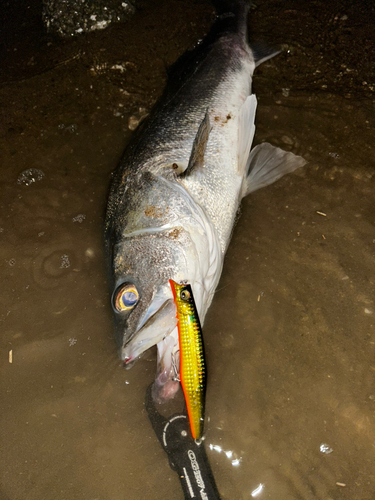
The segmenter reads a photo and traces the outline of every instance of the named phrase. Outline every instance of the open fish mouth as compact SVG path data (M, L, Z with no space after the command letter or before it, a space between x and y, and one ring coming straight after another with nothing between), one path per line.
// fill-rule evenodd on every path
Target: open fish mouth
M123 360L124 366L128 367L144 352L154 345L157 344L167 337L177 326L176 308L173 299L167 299L162 305L136 332L127 344L121 349L121 359Z

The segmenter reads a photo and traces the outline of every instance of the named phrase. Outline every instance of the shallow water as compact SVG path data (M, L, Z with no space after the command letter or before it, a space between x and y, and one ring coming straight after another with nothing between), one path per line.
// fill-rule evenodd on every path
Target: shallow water
M304 156L310 163L302 170L245 199L225 262L222 278L205 323L204 333L209 367L206 440L210 460L223 500L249 500L261 483L264 489L255 498L280 500L319 499L374 499L375 408L374 199L374 105L375 73L372 65L375 40L370 21L373 4L365 1L354 6L347 2L288 2L287 6L276 1L258 2L251 14L252 37L285 44L283 54L258 68L253 84L258 97L256 142L266 140ZM40 36L33 9L8 39L2 67L1 102L0 238L2 355L1 360L1 498L37 500L122 500L182 498L179 482L151 429L143 404L145 391L156 370L156 354L152 350L127 372L116 358L102 244L103 214L110 175L131 135L128 126L150 109L165 85L166 67L207 31L212 13L209 3L169 1L159 5L146 2L131 23L64 42Z

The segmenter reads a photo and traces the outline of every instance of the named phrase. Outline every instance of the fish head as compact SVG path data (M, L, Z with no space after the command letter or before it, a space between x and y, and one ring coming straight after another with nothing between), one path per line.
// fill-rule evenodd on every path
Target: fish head
M155 234L146 234L127 238L114 247L113 271L115 276L112 298L112 307L114 312L115 336L120 358L128 365L135 360L145 351L162 340L173 331L177 324L176 311L172 291L169 284L170 277L181 277L186 274L184 250L176 239L176 231L165 231Z
M147 350L157 343L158 350L157 394L153 399L162 400L168 399L176 390L176 384L173 380L178 357L178 345L177 312L169 279L179 283L188 283L192 286L197 309L202 323L221 269L220 256L214 264L215 272L209 267L212 260L212 246L209 233L202 218L202 214L186 191L180 185L159 177L147 175L133 192L128 191L124 212L117 212L114 218L118 229L112 232L112 240L109 254L112 279L112 306L114 313L114 329L119 355L127 368ZM217 243L215 249L221 254Z

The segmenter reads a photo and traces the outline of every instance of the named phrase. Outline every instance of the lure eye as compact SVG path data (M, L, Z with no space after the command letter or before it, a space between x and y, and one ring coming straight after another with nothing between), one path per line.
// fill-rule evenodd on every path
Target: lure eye
M183 290L180 292L180 296L181 300L187 302L190 298L191 295L189 291L187 290Z
M120 286L115 294L114 299L114 306L117 312L122 312L127 311L133 309L137 303L139 299L139 294L135 285L131 284L126 284Z

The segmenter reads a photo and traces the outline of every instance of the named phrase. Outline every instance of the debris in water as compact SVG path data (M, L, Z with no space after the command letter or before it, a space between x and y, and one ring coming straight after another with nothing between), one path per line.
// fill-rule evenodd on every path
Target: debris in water
M63 254L61 257L61 262L60 267L61 269L68 268L70 267L70 263L69 256L67 254Z
M113 22L126 22L135 11L134 1L104 0L98 0L89 2L82 0L43 0L42 16L47 32L69 38L81 33L104 29Z
M143 120L148 114L147 109L145 108L140 107L138 112L131 116L128 121L128 126L129 130L134 131Z
M10 350L9 352L9 356L8 360L9 358L9 363L12 363L13 361L13 357L12 350Z
M95 254L94 250L90 248L87 248L85 252L85 256L91 258L93 258Z
M77 126L76 124L72 124L67 126L66 125L65 130L68 131L70 133L75 133L77 130Z
M77 343L77 339L75 338L69 338L69 347L75 345Z
M374 314L373 313L373 311L367 308L364 309L365 314L370 315Z
M45 176L44 172L38 169L32 168L31 168L24 171L18 176L17 180L17 184L22 184L28 186L31 184L41 180Z
M327 216L327 214L320 211L316 211L316 213L325 217Z
M85 214L79 214L75 217L72 218L73 222L76 222L81 223L85 220L86 216Z
M342 487L346 487L346 484L345 483L337 482L336 481L336 485Z
M73 134L73 133L77 132L78 127L77 124L73 124L75 123L68 125L64 125L66 124L62 123L58 125L58 129L67 131L68 132Z
M323 442L320 446L320 452L325 454L329 454L333 452L333 450L328 444L324 443Z

